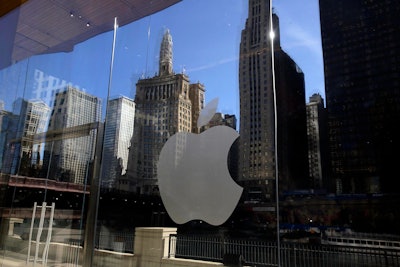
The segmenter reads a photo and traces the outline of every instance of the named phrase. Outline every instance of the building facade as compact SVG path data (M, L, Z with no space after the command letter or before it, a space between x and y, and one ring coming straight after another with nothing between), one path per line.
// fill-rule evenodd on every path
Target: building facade
M198 82L198 83L191 84L189 85L190 89L189 93L189 97L191 101L192 105L192 132L195 133L199 133L200 129L197 124L201 109L204 107L205 103L204 104L205 98L205 90L204 85Z
M221 125L230 127L236 130L237 130L236 127L237 120L235 115L225 114L219 113L221 112L216 112L211 119L208 124L202 127L201 126L201 131L204 131L208 129L209 128L216 126L221 126Z
M13 102L13 109L12 113L4 114L2 120L5 123L2 130L2 134L6 143L6 148L3 155L4 159L2 166L2 172L11 174L28 175L35 176L42 166L43 154L41 150L43 145L37 137L37 134L43 133L47 128L48 119L50 114L50 109L42 100L32 100L28 101L20 98Z
M10 117L12 114L11 112L4 110L0 110L0 170L3 174L6 171L3 171L3 167L5 158L5 153L7 149L7 140L10 133L9 126L10 128Z
M400 11L400 2L391 0L373 1L357 0L353 1L339 0L325 0L319 1L325 77L326 102L329 124L329 146L332 169L332 177L335 181L334 191L338 193L357 193L400 192L393 174L397 173L398 153L400 146L400 131L398 125L400 121L400 92L399 87L400 45L400 19L398 15Z
M133 100L122 96L108 101L108 105L106 114L104 135L103 152L103 158L101 182L103 188L113 189L114 188L119 188L118 184L119 180L126 172L130 145L133 134L135 111L135 104Z
M328 187L328 177L326 173L327 167L327 147L326 116L326 112L323 97L319 94L313 94L309 99L306 107L307 113L307 125L308 147L308 157L310 180L310 188L316 190L321 190Z
M239 75L240 109L239 179L245 188L245 195L250 199L271 201L275 194L275 134L273 74L270 34L270 10L269 1L250 0L245 28L242 30L240 48ZM307 169L305 100L304 75L296 64L280 47L279 21L276 15L272 14L273 25L275 36L274 41L275 75L277 99L278 131L278 154L279 178L281 185L281 190L288 190L306 186L304 181L308 179Z
M98 123L100 122L101 114L101 99L81 91L73 87L68 86L55 94L55 98L49 122L45 148L45 159L43 177L54 180L81 184L85 183L89 172L89 167L94 157Z
M49 106L51 107L53 106L53 102L55 98L55 94L68 85L72 86L70 83L65 80L59 78L48 74L41 70L35 69L33 72L33 78L32 99L40 99ZM75 88L79 88L77 86L73 86Z
M168 29L164 34L161 45L159 64L159 73L155 77L139 80L136 85L136 94L135 98L136 108L134 134L130 151L127 174L127 178L130 183L129 188L137 193L150 194L158 194L157 179L157 165L159 154L164 144L168 138L178 132L192 132L198 126L194 126L194 122L200 113L204 103L204 87L201 83L194 84L190 84L189 77L184 74L174 74L173 67L172 38Z

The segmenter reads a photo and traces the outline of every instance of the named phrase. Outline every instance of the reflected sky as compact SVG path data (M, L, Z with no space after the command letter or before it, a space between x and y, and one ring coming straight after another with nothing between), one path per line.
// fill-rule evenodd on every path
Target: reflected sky
M218 96L220 100L218 111L227 114L234 114L239 118L238 60L241 31L244 27L247 16L248 1L224 0L185 0L163 11L122 27L118 29L112 82L110 90L110 97L122 95L134 98L137 79L155 76L158 71L158 62L161 39L165 30L169 28L173 41L173 68L176 73L187 73L192 83L199 82L205 85L207 103ZM10 104L17 96L29 99L35 83L33 75L35 70L40 70L47 74L58 78L101 98L106 99L111 57L113 33L109 32L98 36L76 46L73 52L34 56L0 73L0 99L5 99L6 109L10 110ZM319 93L324 96L323 65L319 23L318 0L274 0L273 6L280 19L281 46L296 62L305 74L306 90L306 100L314 93Z

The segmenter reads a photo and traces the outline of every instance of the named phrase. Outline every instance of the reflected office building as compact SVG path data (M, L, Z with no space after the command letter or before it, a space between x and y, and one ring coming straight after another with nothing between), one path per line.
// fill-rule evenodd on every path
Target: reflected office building
M139 80L136 85L136 94L135 98L136 108L135 123L133 141L131 147L128 165L127 178L130 183L130 190L142 194L158 194L157 179L157 164L159 155L162 148L168 138L178 132L193 132L198 131L197 126L197 119L204 104L204 86L199 83L191 84L188 76L184 73L176 74L173 71L173 63L172 38L168 29L164 34L161 45L159 64L159 73L155 77Z
M326 116L326 110L324 106L324 101L320 94L314 94L309 98L309 102L306 106L307 114L307 126L308 148L308 158L310 178L310 189L320 191L325 190L329 183L327 180L329 178L326 174L328 166L327 153L327 134L326 123L327 125Z
M399 16L400 8L400 1L371 1L324 0L319 2L324 63L326 98L329 126L329 145L332 168L333 192L340 193L400 193L397 183L400 142L400 86L399 82L400 74L400 20Z
M71 85L71 83L59 78L44 72L36 68L33 73L33 79L32 98L37 99L41 99L45 103L51 107L53 106L53 102L55 99L55 94L60 91L60 88L64 88L68 85ZM78 88L77 85L73 87Z
M35 135L42 133L47 129L47 124L50 113L50 109L42 100L29 100L29 101L19 98L13 102L13 112L3 112L1 116L1 122L2 128L0 133L1 139L4 143L2 154L3 158L1 166L1 172L9 174L16 174L29 176L33 176L37 175L41 168L42 164L41 144L35 139Z
M45 148L45 155L44 166L42 176L53 180L81 184L85 183L89 172L89 167L94 157L97 134L97 126L100 121L101 115L101 102L100 98L90 95L70 86L68 86L56 93L53 108L49 122Z
M269 34L270 21L270 10L269 1L263 1L249 0L248 17L241 35L239 71L240 107L240 117L239 174L240 183L245 187L244 195L247 200L266 201L273 201L275 194L275 157L274 98L272 78L271 45ZM308 188L307 138L306 131L305 86L303 73L294 61L280 48L279 20L276 14L272 14L274 31L275 32L274 45L277 103L278 143L277 142L280 191Z
M128 190L127 186L128 182L124 177L127 167L130 143L133 135L135 111L135 104L133 100L123 96L109 100L106 114L104 135L103 152L102 174L101 179L102 188L107 189L111 189Z

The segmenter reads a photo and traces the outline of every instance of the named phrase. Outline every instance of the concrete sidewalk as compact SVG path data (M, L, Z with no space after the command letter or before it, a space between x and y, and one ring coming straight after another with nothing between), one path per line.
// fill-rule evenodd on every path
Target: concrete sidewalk
M14 252L7 251L3 252L1 256L0 254L0 267L23 267L21 266L28 267L81 267L75 263L64 263L56 262L52 260L48 260L46 265L39 261L35 263L31 260L31 261L27 263L26 256L26 255L19 254Z

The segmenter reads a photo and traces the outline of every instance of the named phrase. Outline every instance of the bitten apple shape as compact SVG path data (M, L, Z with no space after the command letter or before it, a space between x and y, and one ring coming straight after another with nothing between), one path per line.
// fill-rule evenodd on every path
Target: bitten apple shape
M172 220L179 224L182 224L194 219L202 220L212 225L220 225L226 221L232 213L236 206L239 200L243 190L231 177L228 168L228 163L227 159L230 148L239 135L234 129L226 126L215 126L199 134L180 132L172 136L165 144L161 151L158 163L158 182L161 197L165 207Z

